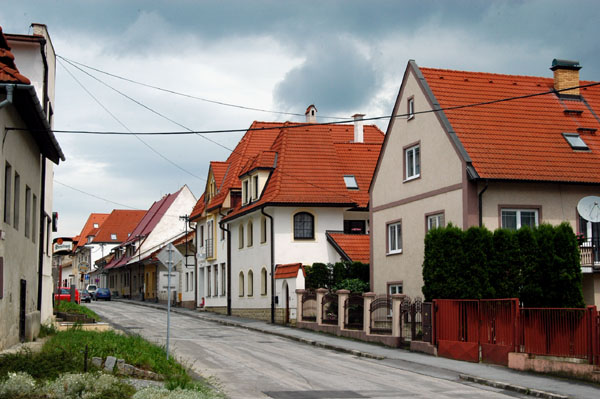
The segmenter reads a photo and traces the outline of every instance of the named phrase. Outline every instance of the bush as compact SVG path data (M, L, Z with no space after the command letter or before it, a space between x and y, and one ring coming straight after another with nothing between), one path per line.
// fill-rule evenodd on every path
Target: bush
M368 291L370 276L370 269L369 264L365 264L360 262L338 262L334 264L315 263L311 266L306 268L306 278L305 287L308 289L325 288L332 289L340 289L341 285L344 281L349 280L357 279L365 283Z
M83 314L92 319L96 321L100 321L100 316L90 309L84 306L77 304L73 302L64 301L60 301L54 309L58 312L72 313L79 314Z
M450 224L446 227L431 230L425 237L425 255L423 265L423 293L428 301L437 298L460 299L505 298L519 297L526 307L584 307L583 295L582 297L580 257L577 239L569 223L564 223L558 226L542 225L532 230L526 227L516 231L497 229L493 234L484 228L474 227L464 231Z
M344 280L334 287L335 290L339 290L343 289L351 291L353 293L363 293L369 290L369 283L363 281L355 278L356 279L348 279Z

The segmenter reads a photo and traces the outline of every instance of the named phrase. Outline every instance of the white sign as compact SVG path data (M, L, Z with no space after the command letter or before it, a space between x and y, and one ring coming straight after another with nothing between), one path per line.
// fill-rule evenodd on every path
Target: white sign
M57 255L62 254L66 254L72 252L73 248L73 242L74 241L65 239L59 238L53 241L53 253Z
M172 267L176 265L183 260L184 256L180 253L172 243L167 244L157 255L158 260L163 264L168 267L169 259L169 252L171 252L171 265Z

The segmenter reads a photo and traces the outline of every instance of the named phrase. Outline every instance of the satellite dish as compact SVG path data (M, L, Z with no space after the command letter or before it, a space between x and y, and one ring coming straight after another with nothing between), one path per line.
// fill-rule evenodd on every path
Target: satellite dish
M586 196L580 200L577 206L578 214L586 220L592 222L600 222L600 197L596 196Z

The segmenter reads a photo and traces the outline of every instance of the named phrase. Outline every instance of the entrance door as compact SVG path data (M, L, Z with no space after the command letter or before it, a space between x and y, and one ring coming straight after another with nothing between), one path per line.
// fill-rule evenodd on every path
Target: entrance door
M288 324L290 320L290 306L289 302L290 298L289 293L289 287L286 281L284 290L285 294L285 315L284 324Z
M23 342L25 341L25 332L26 310L26 280L22 279L20 281L20 296L19 319L19 333L20 341Z

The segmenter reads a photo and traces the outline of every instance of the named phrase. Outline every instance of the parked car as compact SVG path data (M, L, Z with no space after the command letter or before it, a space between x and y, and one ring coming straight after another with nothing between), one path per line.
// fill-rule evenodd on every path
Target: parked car
M81 301L84 302L91 303L92 297L88 290L85 289L81 291Z
M60 287L59 290L59 294L55 294L54 297L55 302L62 301L70 301L71 297L71 289L68 287ZM75 301L78 305L81 302L79 290L75 289Z
M107 288L97 288L95 296L97 301L98 300L103 299L109 301L111 300L111 293L109 289Z
M98 288L96 284L88 284L86 288L86 289L90 294L93 300L94 299L95 301L95 294Z

